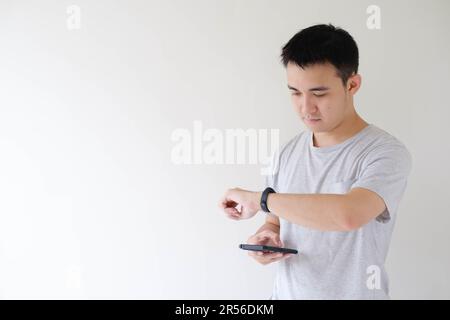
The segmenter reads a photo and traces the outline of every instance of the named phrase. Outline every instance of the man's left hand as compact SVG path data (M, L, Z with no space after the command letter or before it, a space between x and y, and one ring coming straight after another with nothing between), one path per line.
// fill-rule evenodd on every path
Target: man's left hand
M256 192L245 190L238 188L234 188L232 189L228 189L227 191L219 203L219 207L221 207L229 218L235 220L248 219L252 217L260 210L261 210L260 203L262 192Z

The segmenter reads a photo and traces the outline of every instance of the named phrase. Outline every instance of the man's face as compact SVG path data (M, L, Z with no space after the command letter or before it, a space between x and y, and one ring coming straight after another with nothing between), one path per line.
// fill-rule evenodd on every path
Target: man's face
M314 64L303 69L294 63L288 62L287 69L288 86L291 92L291 96L294 107L306 126L313 132L327 132L332 130L341 124L344 119L350 114L352 106L352 97L351 92L344 87L341 79L337 76L335 67L329 63L325 64Z

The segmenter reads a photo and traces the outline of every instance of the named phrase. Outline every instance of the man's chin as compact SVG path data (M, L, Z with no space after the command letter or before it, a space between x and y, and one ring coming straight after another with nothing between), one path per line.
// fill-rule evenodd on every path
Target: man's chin
M328 131L324 128L323 124L318 125L320 124L315 125L315 124L312 125L304 121L304 125L311 131L317 133L324 132ZM322 122L322 120L319 121Z

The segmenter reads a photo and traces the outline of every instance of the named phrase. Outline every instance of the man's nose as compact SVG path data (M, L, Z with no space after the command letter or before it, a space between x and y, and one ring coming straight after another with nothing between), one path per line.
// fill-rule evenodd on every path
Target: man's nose
M314 101L312 101L312 99L305 97L301 102L301 110L303 114L313 114L317 111L317 107Z

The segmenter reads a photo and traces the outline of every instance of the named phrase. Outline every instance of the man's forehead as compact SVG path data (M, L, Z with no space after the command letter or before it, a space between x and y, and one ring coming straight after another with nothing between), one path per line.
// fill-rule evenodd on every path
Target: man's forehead
M328 66L324 65L314 65L303 68L292 64L288 64L287 69L288 87L292 87L300 90L303 89L310 90L308 89L319 87L330 87L339 84L340 79L337 74L336 70L332 65Z
M333 77L337 77L337 71L335 67L333 65L329 64L316 64L308 66L303 67L303 68L297 65L289 63L287 67L287 70L288 74L295 75L299 75L320 76Z

